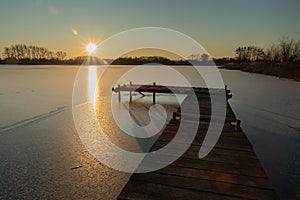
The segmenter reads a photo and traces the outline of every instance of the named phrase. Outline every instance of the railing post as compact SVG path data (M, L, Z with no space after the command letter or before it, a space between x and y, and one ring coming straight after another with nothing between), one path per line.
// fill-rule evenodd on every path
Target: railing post
M132 103L132 90L131 92L132 81L130 81L130 90L129 94L130 98L130 103Z
M119 104L121 101L121 91L120 84L118 84L118 98Z
M157 103L156 102L156 97L155 99L156 94L157 93L153 92L153 104ZM156 84L157 83L153 82L153 86L156 86Z
M173 111L172 121L175 125L176 119L176 113L174 112Z
M241 126L241 120L236 120L235 127L235 131L240 131L241 129L240 124Z

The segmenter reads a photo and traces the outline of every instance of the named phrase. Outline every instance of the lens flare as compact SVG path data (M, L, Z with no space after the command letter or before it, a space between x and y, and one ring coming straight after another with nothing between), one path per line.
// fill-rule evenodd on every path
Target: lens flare
M76 36L78 35L78 31L76 29L72 28L71 30L73 35Z

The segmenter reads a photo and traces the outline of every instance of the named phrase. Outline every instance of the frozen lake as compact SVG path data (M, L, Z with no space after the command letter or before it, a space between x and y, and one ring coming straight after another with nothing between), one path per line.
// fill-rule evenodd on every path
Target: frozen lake
M127 181L129 174L113 170L101 164L90 155L82 144L75 130L72 114L72 91L75 78L79 66L0 66L0 198L19 198L23 196L41 198L115 198ZM233 97L230 102L237 116L242 122L242 126L253 146L276 190L282 199L293 199L300 196L300 154L299 150L300 142L300 82L267 76L236 71L220 70L224 81L232 91ZM179 71L189 77L193 85L200 86L201 82L189 67L174 67ZM167 110L172 111L176 103L172 97L158 96L158 102L171 102ZM110 77L117 77L126 71L126 67L116 67L109 70ZM99 99L104 99L112 90L101 90ZM124 138L121 139L112 134L111 139L121 146ZM105 82L110 86L114 86L113 79L107 79ZM103 109L98 111L98 116L104 115L107 111ZM133 141L128 149L137 150ZM147 97L143 100L147 102Z

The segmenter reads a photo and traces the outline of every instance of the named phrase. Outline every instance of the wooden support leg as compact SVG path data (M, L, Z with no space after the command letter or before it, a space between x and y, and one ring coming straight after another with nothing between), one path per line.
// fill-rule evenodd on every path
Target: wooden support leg
M173 111L173 115L172 120L174 124L176 121L176 113L174 112Z
M156 94L157 93L153 92L153 104L157 103L156 102ZM153 86L156 86L156 84L157 83L153 82Z
M121 101L121 97L120 84L118 84L118 98L119 104Z
M130 99L130 103L132 103L132 93L131 89L129 93ZM130 81L130 88L132 85L132 81Z
M241 129L240 124L241 126L241 120L236 120L235 129L235 131L240 131Z
M136 91L144 97L146 95L142 93L143 92L138 91Z

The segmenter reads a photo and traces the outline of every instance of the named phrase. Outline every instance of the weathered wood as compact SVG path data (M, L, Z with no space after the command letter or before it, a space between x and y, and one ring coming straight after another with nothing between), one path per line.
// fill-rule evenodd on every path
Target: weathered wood
M276 195L272 189L256 188L237 184L233 184L225 182L219 181L218 179L212 181L198 178L175 175L160 174L156 172L152 172L154 173L134 174L132 175L131 179L135 181L148 182L161 185L165 185L180 188L193 190L219 194L248 199L272 199L276 198ZM189 198L194 199L193 196ZM152 194L147 194L150 196ZM152 192L155 193L155 191Z
M211 115L204 114L200 112L201 113L200 118L199 120L199 116L198 116L193 113L189 114L188 112L185 116L185 119L193 119L203 121L210 121L211 119ZM226 122L235 122L237 121L235 117L233 116L229 116L225 118L225 121ZM177 117L181 118L181 113L179 112L174 112L173 117L173 121ZM222 116L215 116L215 119L220 120L224 119Z
M239 198L223 195L213 193L209 193L205 192L174 187L165 185L151 183L147 182L137 181L131 180L131 181L127 183L126 188L133 192L125 194L121 193L123 194L117 199L130 200L142 200L140 199L149 200L175 199L186 200L196 199L217 200L237 200L242 198Z
M172 165L167 168L165 168L161 169L155 172L159 174L172 175L177 175L179 174L180 176L196 178L201 179L213 181L217 180L221 182L236 184L241 185L258 188L267 189L272 189L272 186L268 180L264 178L260 177L251 177L244 175L228 173L197 169L182 167Z

